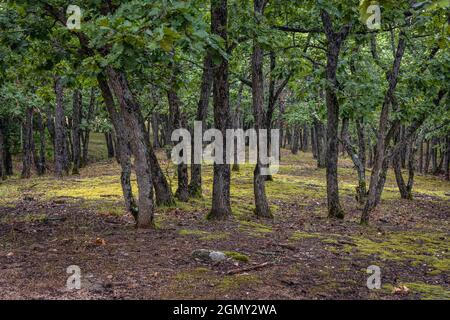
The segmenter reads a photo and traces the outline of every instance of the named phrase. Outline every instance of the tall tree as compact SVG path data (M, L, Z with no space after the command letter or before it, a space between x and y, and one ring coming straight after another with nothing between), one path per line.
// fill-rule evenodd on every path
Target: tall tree
M225 219L231 215L230 190L230 165L226 163L226 147L227 143L226 136L226 130L231 128L231 124L229 100L229 64L227 59L221 52L217 59L219 63L215 65L214 70L213 98L214 112L214 121L216 129L220 130L224 139L223 163L214 163L213 191L212 204L211 211L208 216L209 219ZM228 15L227 0L211 0L211 32L221 38L226 49L228 42Z

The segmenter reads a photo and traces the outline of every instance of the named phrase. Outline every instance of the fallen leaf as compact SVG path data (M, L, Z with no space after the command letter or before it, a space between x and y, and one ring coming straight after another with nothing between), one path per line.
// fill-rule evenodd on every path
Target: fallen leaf
M105 240L101 238L97 238L95 242L97 245L106 245L106 241Z

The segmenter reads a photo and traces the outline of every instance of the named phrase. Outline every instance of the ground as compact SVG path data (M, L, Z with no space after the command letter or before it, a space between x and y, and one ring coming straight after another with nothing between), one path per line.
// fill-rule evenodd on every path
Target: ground
M273 221L256 219L253 214L252 166L244 166L232 175L232 196L233 218L223 222L210 222L205 219L210 205L212 173L211 167L206 166L203 173L205 186L203 198L169 208L158 208L156 216L157 230L136 230L130 215L124 213L119 180L120 169L112 159L96 162L83 169L80 175L58 180L50 176L23 181L14 177L0 184L0 299L450 299L449 271L450 267L450 184L437 177L417 176L413 201L400 200L391 172L380 207L374 212L370 226L362 226L358 223L361 212L354 198L356 182L355 173L348 159L341 159L339 168L341 199L347 217L342 221L328 220L326 210L325 170L317 169L311 154L301 153L295 156L283 150L280 173L267 185L268 197L275 217ZM195 260L191 254L196 248L224 251L229 258L225 262L214 263ZM78 265L82 273L82 290L66 291L67 266ZM369 290L366 285L368 276L367 268L372 265L380 266L382 286L381 290ZM163 160L163 166L174 188L176 184L172 166ZM103 153L97 152L96 158L101 160Z

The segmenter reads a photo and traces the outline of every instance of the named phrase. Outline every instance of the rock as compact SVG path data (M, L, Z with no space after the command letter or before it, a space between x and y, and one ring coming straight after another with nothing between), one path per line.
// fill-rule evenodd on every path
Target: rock
M219 251L215 251L203 249L199 249L192 252L192 256L196 259L197 259L208 262L219 262L223 261L227 259L225 253Z

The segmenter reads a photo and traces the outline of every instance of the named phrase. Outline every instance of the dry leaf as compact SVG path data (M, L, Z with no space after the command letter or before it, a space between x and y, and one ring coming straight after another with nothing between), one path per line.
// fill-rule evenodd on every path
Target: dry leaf
M97 238L95 242L97 245L106 245L106 241L105 240L101 238Z
M394 288L392 292L394 294L400 294L398 295L403 294L401 295L406 294L409 292L409 288L404 285L403 285L399 287L394 287Z

